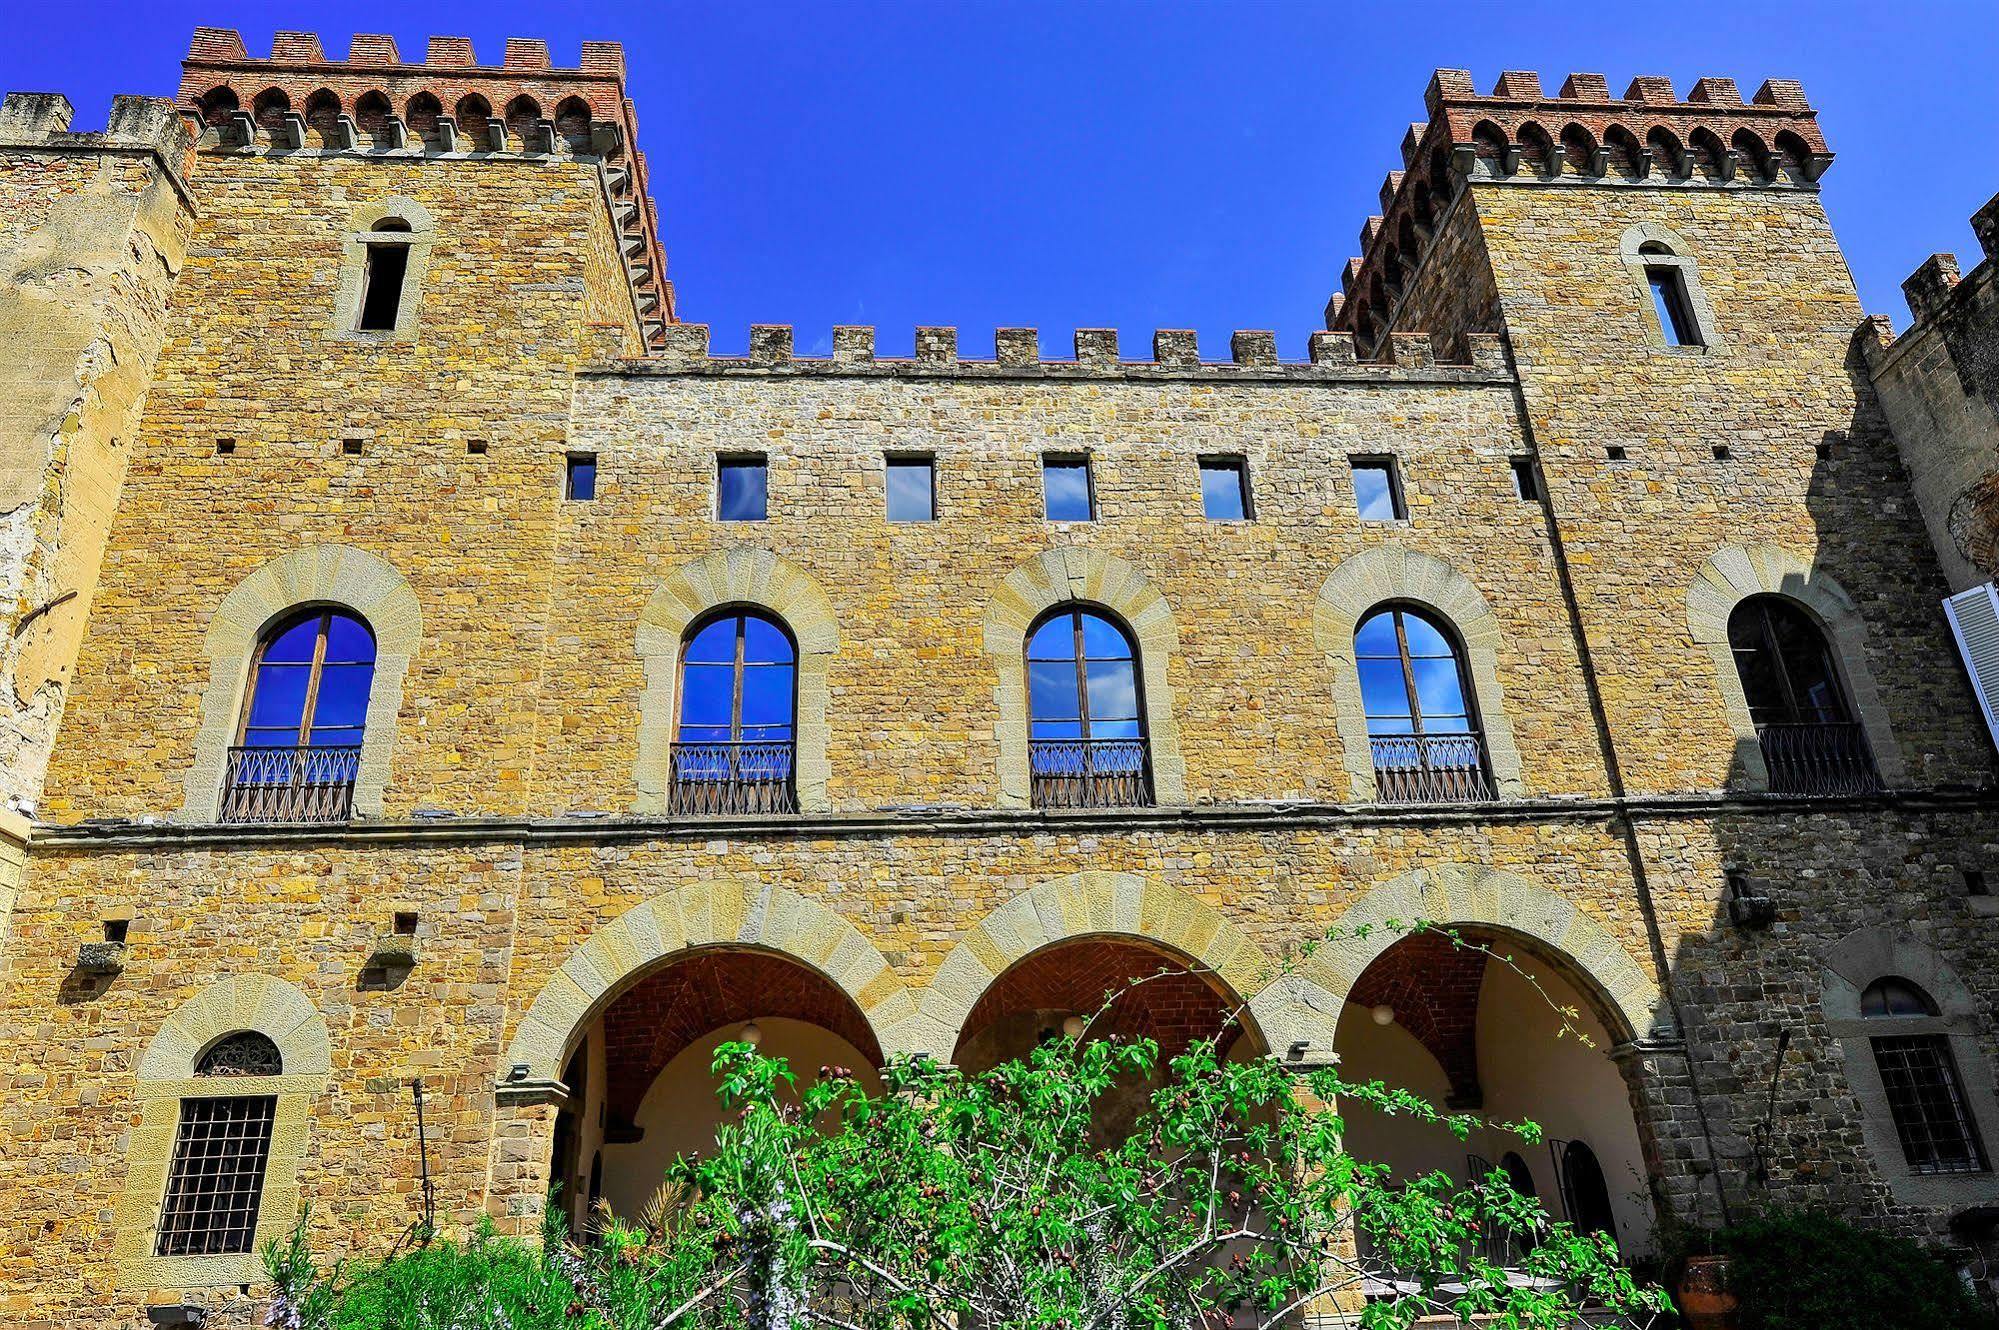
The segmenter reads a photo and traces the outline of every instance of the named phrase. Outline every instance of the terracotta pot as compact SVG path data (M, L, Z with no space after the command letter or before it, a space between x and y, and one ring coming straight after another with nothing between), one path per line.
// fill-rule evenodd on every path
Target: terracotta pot
M1675 1301L1688 1330L1735 1330L1738 1299L1730 1286L1728 1257L1721 1255L1688 1257L1675 1289Z

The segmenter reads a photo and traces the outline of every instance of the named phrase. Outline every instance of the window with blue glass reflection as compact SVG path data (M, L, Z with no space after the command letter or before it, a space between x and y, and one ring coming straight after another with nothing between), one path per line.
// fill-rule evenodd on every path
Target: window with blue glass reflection
M1031 740L1130 740L1144 737L1133 644L1120 626L1100 612L1068 606L1046 617L1030 634L1026 654L1029 688Z
M1091 521L1095 518L1093 488L1089 463L1087 457L1068 457L1051 455L1043 458L1045 514L1049 521Z
M754 611L731 611L705 621L688 637L682 656L678 741L684 744L789 743L794 740L796 651L789 633L773 619Z
M760 456L719 457L718 465L717 516L721 521L764 521L767 516L767 483L768 471L766 459Z
M1417 611L1401 607L1380 608L1362 621L1355 635L1355 652L1369 736L1471 733L1476 728L1462 663L1455 646L1441 628Z
M363 737L376 653L374 634L361 619L341 611L318 609L282 621L267 635L253 667L238 744L250 748L318 748L359 746Z

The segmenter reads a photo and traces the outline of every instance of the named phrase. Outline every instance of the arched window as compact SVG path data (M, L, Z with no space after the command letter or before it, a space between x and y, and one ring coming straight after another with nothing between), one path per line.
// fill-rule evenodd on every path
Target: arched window
M270 1157L277 1094L197 1093L184 1096L157 1233L157 1256L197 1256L247 1253L253 1250L263 1183ZM196 1079L229 1079L275 1077L283 1071L278 1048L265 1034L245 1031L223 1037L202 1054L195 1067Z
M1146 805L1153 801L1136 648L1125 628L1104 611L1073 604L1047 611L1030 630L1025 650L1029 690L1029 748L1032 803L1039 807L1092 807Z
M1666 345L1670 347L1703 347L1705 343L1692 304L1685 272L1687 264L1661 242L1653 241L1642 244L1639 249L1659 328Z
M1759 595L1746 598L1733 609L1728 624L1729 641L1743 690L1770 775L1771 789L1782 792L1831 794L1864 792L1880 786L1864 733L1853 712L1828 645L1820 627L1799 604L1779 595Z
M1582 1235L1607 1234L1615 1241L1616 1229L1607 1181L1600 1162L1589 1145L1579 1139L1563 1142L1549 1142L1557 1164L1567 1221Z
M797 648L788 630L775 618L752 608L732 608L697 621L688 632L681 655L678 722L673 752L669 811L679 813L776 813L797 811L793 774L796 746Z
M362 619L337 609L315 608L287 617L266 633L252 664L238 735L227 766L221 810L222 821L334 821L349 817L374 674L376 650L374 635Z
M1495 797L1462 652L1439 623L1411 607L1392 605L1375 610L1360 622L1355 634L1355 654L1378 791L1382 799L1396 801L1474 801Z
M1930 1027L1940 1015L1937 1005L1921 987L1899 976L1883 976L1861 992L1861 1017L1878 1020L1882 1032L1869 1037L1888 1106L1907 1164L1916 1174L1948 1174L1986 1171L1988 1165L1982 1142L1970 1113L1962 1081L1945 1032ZM1900 1022L1917 1026L1904 1032L1894 1030Z

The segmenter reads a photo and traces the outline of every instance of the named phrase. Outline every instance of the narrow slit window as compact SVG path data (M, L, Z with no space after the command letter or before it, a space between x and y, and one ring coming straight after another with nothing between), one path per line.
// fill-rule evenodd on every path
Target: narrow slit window
M1668 345L1676 347L1700 347L1704 345L1691 309L1683 275L1677 267L1660 265L1646 267L1646 277L1652 293L1659 323Z
M1248 521L1253 515L1247 460L1240 456L1210 456L1199 460L1204 516L1210 521Z
M1095 520L1093 481L1088 457L1050 455L1043 458L1044 501L1047 520L1083 522Z
M766 520L768 513L768 470L766 458L760 456L726 456L718 458L717 483L717 515L719 520L729 522Z
M362 301L358 331L394 331L399 316L409 257L409 247L406 241L375 240L366 243ZM408 225L396 219L386 219L374 228L376 232L408 234Z
M935 469L933 458L921 456L890 456L886 463L886 520L898 523L917 523L933 521L935 517Z
M1532 458L1524 456L1517 456L1510 459L1509 463L1514 493L1517 499L1530 502L1539 499L1539 489Z
M1389 456L1363 456L1350 459L1357 510L1361 520L1386 522L1406 520L1408 514L1396 460Z
M597 457L593 454L570 454L566 460L565 498L574 501L590 501L596 497L597 479Z

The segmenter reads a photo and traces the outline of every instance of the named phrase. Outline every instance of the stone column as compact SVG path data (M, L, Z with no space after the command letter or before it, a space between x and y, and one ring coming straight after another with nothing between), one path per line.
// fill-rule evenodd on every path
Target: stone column
M1301 1310L1303 1330L1347 1330L1357 1324L1366 1304L1357 1277L1352 1284L1340 1287L1305 1304ZM1292 1062L1291 1110L1313 1116L1333 1114L1336 1110L1334 1103L1320 1097L1310 1082L1311 1073L1334 1066L1336 1059L1326 1054L1324 1062ZM1336 1264L1353 1270L1358 1270L1358 1256L1354 1228L1342 1219L1334 1236L1334 1248L1328 1268L1329 1275Z
M565 1094L561 1086L543 1083L501 1085L496 1096L486 1208L500 1233L533 1238L539 1235L547 1203L556 1119Z

